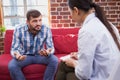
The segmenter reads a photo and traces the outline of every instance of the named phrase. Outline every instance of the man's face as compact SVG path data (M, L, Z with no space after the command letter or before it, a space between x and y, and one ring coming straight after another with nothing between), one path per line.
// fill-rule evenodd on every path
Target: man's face
M36 33L41 29L42 21L42 16L40 16L36 18L31 17L29 21L27 21L28 26L30 30L30 32L35 33Z

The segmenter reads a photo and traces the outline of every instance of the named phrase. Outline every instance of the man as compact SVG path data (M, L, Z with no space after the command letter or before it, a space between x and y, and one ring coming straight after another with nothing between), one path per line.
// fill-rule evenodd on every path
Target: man
M16 28L14 31L13 39L12 44L11 50L11 54L13 58L10 62L8 67L9 69L12 80L26 80L21 70L21 68L22 68L29 65L34 64L46 64L47 66L47 68L44 75L44 80L54 80L54 76L57 69L58 61L57 57L53 55L54 51L54 48L52 38L52 34L50 29L44 25L42 23L42 17L41 13L37 10L31 10L29 11L28 11L26 16L27 18L26 24Z

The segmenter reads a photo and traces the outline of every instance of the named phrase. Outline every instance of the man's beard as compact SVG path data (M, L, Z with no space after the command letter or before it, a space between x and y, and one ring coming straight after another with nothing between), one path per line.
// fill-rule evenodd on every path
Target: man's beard
M30 32L34 35L35 35L41 30L37 30L30 25L29 28L29 32ZM41 26L39 25L38 25L36 26Z

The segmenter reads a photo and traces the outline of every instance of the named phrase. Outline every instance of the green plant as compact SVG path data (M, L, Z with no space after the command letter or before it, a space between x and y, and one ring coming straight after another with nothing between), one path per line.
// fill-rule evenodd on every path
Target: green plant
M6 27L3 25L1 26L0 27L0 32L2 33L6 31Z
M6 27L3 25L1 25L0 28L0 35L4 35L2 34L6 31Z

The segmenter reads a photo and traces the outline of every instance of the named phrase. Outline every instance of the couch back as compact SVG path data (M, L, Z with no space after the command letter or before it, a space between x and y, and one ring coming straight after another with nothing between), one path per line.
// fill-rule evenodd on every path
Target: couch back
M80 28L56 28L52 29L52 36L54 44L55 50L55 54L61 53L59 54L63 53L67 53L75 51L77 51L77 40L78 34L77 36L79 29ZM4 53L6 54L10 54L11 43L12 43L13 30L7 30L5 35L4 44Z
M55 29L52 29L53 39L55 50L55 55L56 53L59 54L69 54L71 52L76 52L78 48L77 46L78 32L80 28L59 28Z
M11 43L12 43L13 30L7 30L5 35L4 44L4 54L10 54Z

